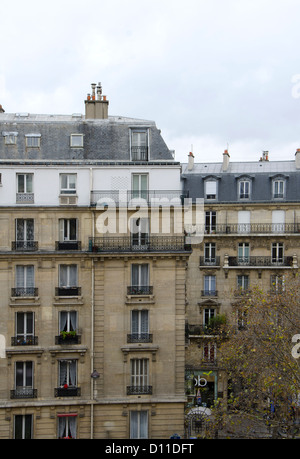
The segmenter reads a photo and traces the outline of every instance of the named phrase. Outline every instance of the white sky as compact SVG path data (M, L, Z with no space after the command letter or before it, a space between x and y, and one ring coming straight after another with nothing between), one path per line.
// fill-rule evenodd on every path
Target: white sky
M177 161L186 161L188 152L193 148L196 161L222 161L222 153L228 145L231 161L258 160L263 150L269 150L270 160L293 160L296 149L300 147L300 0L112 0L53 0L49 2L38 0L1 0L0 25L1 29L0 102L7 113L21 112L63 114L84 113L84 101L92 83L102 82L103 92L110 101L109 114L154 120L169 148L175 149Z

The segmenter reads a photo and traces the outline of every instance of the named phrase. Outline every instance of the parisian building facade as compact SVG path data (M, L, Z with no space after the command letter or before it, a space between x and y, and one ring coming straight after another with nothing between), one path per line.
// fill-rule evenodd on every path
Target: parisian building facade
M216 342L207 327L211 318L229 313L233 303L254 281L280 287L284 272L298 267L300 223L299 190L300 150L296 152L295 161L270 162L266 152L257 162L230 162L227 150L219 163L195 163L193 154L189 154L187 163L180 164L174 158L153 121L107 115L109 103L99 83L85 99L85 115L38 115L0 111L1 136L0 147L0 280L1 284L0 359L0 438L169 438L175 434L182 438L191 434L186 422L188 412L200 404L209 408L217 397L227 397L226 379L218 367ZM196 209L198 200L201 204L200 239L193 239L193 225L185 225L186 214Z

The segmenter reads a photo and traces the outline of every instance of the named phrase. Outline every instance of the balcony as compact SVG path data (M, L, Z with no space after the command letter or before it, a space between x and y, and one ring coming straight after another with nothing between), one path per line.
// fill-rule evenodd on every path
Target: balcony
M34 193L18 193L20 192L16 193L16 203L21 204L33 204L34 202Z
M18 336L11 337L11 345L14 346L24 346L37 345L38 343L38 338L37 336L27 335L16 335Z
M75 332L61 332L60 335L56 336L55 337L55 344L58 345L66 345L81 344L81 335L79 335Z
M19 241L13 241L12 244L12 251L37 251L38 249L38 242L36 241L23 241L17 240Z
M216 290L202 290L201 292L201 296L208 297L214 297L218 296L218 291Z
M56 241L55 244L55 250L58 251L80 251L81 249L81 242L79 241Z
M55 290L55 296L65 297L66 296L80 296L81 294L81 287L56 287Z
M269 223L261 224L263 223L252 224L213 224L209 226L207 225L203 226L203 230L204 235L210 235L219 234L217 235L236 234L242 235L255 234L257 235L262 234L287 234L300 233L300 223L276 223L278 224ZM199 227L196 231L200 232Z
M152 295L153 293L153 286L148 286L128 286L127 289L127 295Z
M153 339L153 335L148 333L144 333L138 334L139 333L134 333L132 334L128 334L127 337L127 343L152 343Z
M137 241L132 237L129 236L125 237L89 237L89 252L158 252L187 251L191 250L189 245L185 244L185 236L149 236L147 235L142 237Z
M18 287L16 288L12 288L11 291L11 296L14 297L37 297L38 295L38 288L30 287Z
M131 149L131 157L132 161L148 161L148 147L146 146L132 146Z
M263 256L236 257L228 256L228 265L232 267L246 267L244 266L251 267L291 267L293 264L293 258L292 256L273 258L275 257Z
M152 393L152 386L147 385L145 386L138 386L132 385L134 386L127 386L127 395L142 395L147 394L151 395Z
M13 399L26 399L37 398L37 389L35 389L28 387L24 386L26 387L18 387L15 389L10 391L10 398Z
M139 191L125 190L91 190L90 206L97 206L97 204L102 207L106 205L126 206L130 203L134 206L140 202L155 206L164 205L182 205L184 202L184 198L188 198L188 192L180 190L143 190Z
M81 388L72 386L65 385L64 387L55 388L54 391L54 396L57 397L77 397L81 395Z
M200 256L200 266L206 266L204 267L213 266L220 266L220 256L212 257L208 257Z

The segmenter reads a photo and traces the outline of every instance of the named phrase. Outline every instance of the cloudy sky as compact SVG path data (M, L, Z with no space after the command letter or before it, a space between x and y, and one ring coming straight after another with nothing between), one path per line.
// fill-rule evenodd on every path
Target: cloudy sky
M115 0L53 0L49 2L38 0L1 0L1 19L0 103L7 113L19 112L65 114L84 113L84 101L92 83L102 82L103 92L110 101L109 114L127 116L155 121L170 149L175 149L177 161L185 161L191 148L197 161L221 161L223 151L228 147L232 161L258 160L263 150L269 150L271 160L293 160L296 149L300 147L300 0Z

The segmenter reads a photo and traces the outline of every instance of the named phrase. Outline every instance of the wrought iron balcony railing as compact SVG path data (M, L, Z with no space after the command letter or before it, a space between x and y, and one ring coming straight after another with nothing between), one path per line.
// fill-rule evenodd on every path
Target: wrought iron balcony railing
M210 257L208 257L200 256L200 266L220 266L220 256Z
M127 343L152 343L153 339L153 335L148 333L141 333L139 334L137 333L127 334Z
M30 287L17 287L11 289L11 296L14 297L37 297L38 295L38 288Z
M55 344L60 345L80 344L81 342L81 335L74 334L66 332L63 334L62 334L55 336Z
M117 206L122 205L135 204L141 201L146 204L155 206L160 205L182 205L184 202L184 198L188 198L188 192L180 190L139 190L135 191L131 190L93 190L91 192L90 205L94 206L98 205L102 207L106 205L113 205Z
M36 241L23 241L19 240L17 241L12 241L12 250L15 251L37 251L38 249L38 242Z
M204 235L223 234L237 234L241 235L250 234L287 234L300 233L300 223L279 223L275 224L271 223L250 223L248 224L217 224L205 225L202 227L197 227L197 232L201 233L202 230Z
M81 242L79 241L56 241L55 244L55 250L58 251L80 251L81 249Z
M153 293L153 286L149 286L147 285L145 286L128 286L127 289L127 294L130 295L152 295Z
M187 251L191 250L190 245L185 244L185 236L151 236L146 235L138 239L129 236L125 237L89 237L89 251L96 252L155 252L161 251L165 252L174 251Z
M56 287L55 290L55 296L80 296L81 294L81 287Z
M240 257L236 257L228 256L228 262L229 266L242 266L240 267L249 266L259 266L264 267L262 266L280 267L282 266L287 267L292 266L293 262L293 256L280 257L258 256Z
M38 338L37 336L27 335L16 335L18 336L11 337L11 345L14 346L19 346L28 345L26 346L33 345L37 345L38 343Z
M10 398L13 399L26 399L37 398L37 389L35 389L28 387L24 386L26 387L17 387L17 388L10 391Z
M131 146L131 159L134 161L148 161L148 147L146 146Z
M201 293L202 296L218 296L218 291L214 289L210 289L212 290L202 290Z
M133 395L152 394L152 386L148 385L138 386L133 385L131 386L127 386L127 395Z
M59 387L54 389L54 396L57 397L77 397L81 395L81 388L77 387L69 386L65 387Z

